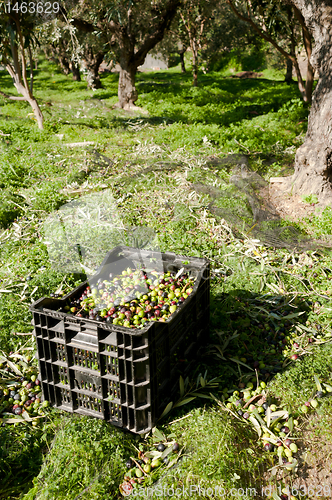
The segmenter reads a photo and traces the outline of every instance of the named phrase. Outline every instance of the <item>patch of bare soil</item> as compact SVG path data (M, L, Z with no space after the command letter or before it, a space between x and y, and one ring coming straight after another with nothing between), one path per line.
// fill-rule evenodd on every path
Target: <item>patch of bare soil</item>
M285 183L281 182L270 182L265 194L268 197L270 202L274 207L278 215L283 219L287 218L293 221L297 221L314 214L317 205L307 203L303 202L302 197L298 195L291 195L285 188Z
M258 78L263 76L263 73L259 73L252 71L243 71L230 76L233 78L235 78L234 77L243 79L248 78Z
M292 475L283 472L281 467L276 476L277 484L285 483L288 486L290 494L292 494L297 498L305 498L327 500L332 499L332 455L330 442L326 442L323 437L315 434L315 422L318 417L317 415L310 418L306 426L301 432L301 439L297 440L298 451L296 455L298 462L298 467L296 472ZM264 480L268 483L272 479L268 472L264 474ZM330 441L330 436L325 438Z
M332 462L331 443L322 441L322 439L314 436L314 423L303 432L301 441L298 441L299 452L298 456L299 466L296 476L293 482L293 487L308 494L312 491L311 498L321 498L332 499Z
M321 212L326 206L319 203L315 204L307 203L303 201L301 196L299 195L290 194L286 189L287 183L281 182L271 182L261 195L268 200L269 204L273 206L276 214L281 218L290 220L295 222L304 220L304 219ZM332 248L332 240L331 236L325 236L320 239L315 238L315 242L318 245L322 245L327 248ZM309 226L307 229L308 234L312 233Z

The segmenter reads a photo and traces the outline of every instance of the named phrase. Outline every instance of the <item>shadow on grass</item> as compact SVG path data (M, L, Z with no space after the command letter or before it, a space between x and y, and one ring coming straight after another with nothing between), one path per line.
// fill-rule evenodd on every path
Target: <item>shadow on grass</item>
M210 342L195 368L188 375L191 380L196 381L200 374L208 373L207 381L215 377L221 380L219 390L215 395L219 400L229 397L236 390L240 391L251 381L255 389L258 380L262 382L272 381L276 374L286 372L293 363L285 353L296 327L304 325L307 320L311 305L300 297L293 300L279 294L274 295L260 294L239 288L225 293L213 294L211 298L211 327ZM209 448L216 438L228 441L217 472L213 476L213 480L218 480L220 471L224 468L220 481L228 493L232 485L244 490L243 498L266 498L264 490L273 480L269 471L275 461L257 442L257 435L254 428L239 414L237 419L215 405L215 401L197 397L195 400L173 412L170 420L178 422L189 417L187 425L197 425L197 436L191 435L192 449L188 449L189 458L194 464L203 460L201 456L209 463ZM309 345L309 335L303 335L302 346ZM178 474L186 475L186 463ZM224 446L223 440L217 447ZM184 433L188 432L184 423ZM269 403L279 402L273 399Z
M239 382L256 378L255 369L260 380L267 381L286 367L292 361L285 357L285 349L296 329L294 325L305 325L312 305L303 298L297 297L292 301L282 295L262 295L241 289L236 289L227 293L213 296L211 307L211 342L221 348L221 352L216 348L215 353L216 357L220 359L221 374L224 379L234 383L234 377ZM310 335L303 336L303 342L309 344ZM219 356L222 352L228 363L223 362ZM229 361L230 357L238 361ZM238 362L244 363L247 367Z

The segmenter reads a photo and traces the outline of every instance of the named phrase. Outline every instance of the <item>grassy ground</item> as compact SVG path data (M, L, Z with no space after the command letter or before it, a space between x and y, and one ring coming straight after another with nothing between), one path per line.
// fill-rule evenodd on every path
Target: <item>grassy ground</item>
M32 337L17 334L31 332L29 303L56 291L60 286L67 292L83 278L78 274L64 274L50 265L42 227L48 215L68 201L109 189L124 224L139 226L146 224L156 232L161 250L210 258L212 267L211 296L211 337L209 347L191 376L193 382L207 370L207 380L217 376L220 380L213 400L198 398L168 414L158 427L185 447L185 456L157 484L169 488L192 487L196 498L211 498L207 488L224 488L227 496L232 488L257 488L256 498L266 498L261 488L271 484L281 487L295 484L305 465L314 437L331 444L331 398L323 397L317 411L306 413L298 409L316 392L315 375L323 382L331 381L332 362L330 301L332 261L330 252L321 247L308 249L306 242L312 235L323 240L332 234L332 212L328 209L296 224L280 220L260 226L261 233L287 227L291 235L285 248L267 247L252 237L251 229L255 223L247 185L234 184L234 165L221 162L228 153L246 156L251 170L263 184L272 176L290 172L295 151L304 138L308 110L301 103L296 86L288 86L279 80L259 79L238 80L215 73L199 76L199 88L191 88L191 75L181 75L177 69L137 75L138 106L149 113L129 113L111 109L117 99L117 76L109 73L102 78L104 89L87 92L85 82L75 82L59 73L55 66L42 63L36 75L36 96L45 115L45 130L40 132L31 118L29 106L21 102L0 101L0 190L0 330L1 348L5 354L36 349ZM0 427L0 498L51 499L101 499L118 498L126 461L135 451L133 446L151 446L151 436L140 440L96 420L64 414L50 409L44 424L36 428L24 424ZM297 457L299 464L296 475L280 467L275 476L268 470L278 463L277 452L265 452L253 426L226 406L227 398L250 382L256 385L255 367L260 381L267 383L265 398L298 419L292 436L301 444ZM317 457L310 463L315 474L320 460L327 459L326 450L316 445ZM10 78L0 71L0 89L12 91ZM78 147L66 145L84 141L94 142L92 146ZM252 492L237 491L238 498L251 498ZM291 247L295 230L298 249Z

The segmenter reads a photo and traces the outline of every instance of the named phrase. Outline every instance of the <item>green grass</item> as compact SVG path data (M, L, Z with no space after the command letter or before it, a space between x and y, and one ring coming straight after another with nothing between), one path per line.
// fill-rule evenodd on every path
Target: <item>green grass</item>
M115 498L118 490L118 484L125 470L124 463L129 447L130 438L120 431L113 428L97 419L72 417L64 414L57 420L58 426L55 431L55 435L50 452L34 482L34 486L24 499L68 499L77 497L88 499Z
M154 230L161 250L209 258L211 262L211 343L191 377L208 371L208 377L222 378L216 396L221 400L226 389L233 391L239 382L255 381L255 374L236 361L251 365L255 358L272 372L268 378L268 393L295 413L315 388L314 375L331 382L332 353L330 345L331 321L330 301L332 260L329 250L309 247L313 236L322 240L331 234L332 218L330 209L315 213L310 219L296 223L280 219L256 223L253 205L248 202L272 176L291 174L295 150L304 139L308 109L302 105L297 89L277 79L268 78L268 69L260 79L237 80L222 73L199 74L199 88L191 87L191 74L181 75L179 69L137 74L138 104L149 113L129 113L112 108L117 99L117 74L102 75L103 89L94 92L86 90L86 82L75 82L61 74L55 66L41 61L35 76L35 93L45 116L45 130L40 132L29 114L32 110L23 102L0 101L0 173L0 330L1 348L6 353L21 349L35 350L34 338L15 334L32 332L29 303L58 290L69 291L83 279L82 275L58 272L49 261L43 226L48 215L69 201L108 189L116 203L117 212L125 225L148 226ZM119 498L118 485L122 481L126 460L140 441L92 418L74 417L51 410L44 425L36 429L27 426L1 427L0 471L0 498L32 499ZM188 485L236 487L260 487L272 480L263 474L272 464L273 458L258 446L253 428L229 416L217 404L196 399L191 403L171 412L159 425L167 433L172 433L185 447L185 457L158 484L176 488ZM227 153L246 155L250 169L256 176L250 185L244 181L234 163L222 163ZM319 411L327 429L331 422L330 398L324 398ZM295 341L306 347L306 354L288 365ZM282 239L284 247L263 246L265 234ZM0 71L0 89L12 93L11 79ZM95 145L82 148L65 145L89 140ZM320 426L321 435L331 442L331 435ZM216 345L223 349L227 361L220 359ZM301 314L284 321L283 316L294 312ZM306 346L310 334L315 339L311 347ZM275 333L279 335L275 344L269 343ZM294 250L294 240L304 245ZM300 436L305 423L303 419L298 431Z

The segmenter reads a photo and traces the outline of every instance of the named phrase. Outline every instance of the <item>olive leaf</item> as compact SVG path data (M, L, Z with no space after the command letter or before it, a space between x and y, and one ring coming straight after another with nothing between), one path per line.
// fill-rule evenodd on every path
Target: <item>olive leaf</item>
M258 434L258 435L260 438L262 434L262 430L261 427L258 422L254 416L250 415L249 419L250 421L253 425Z
M162 413L160 417L160 419L167 415L171 410L173 407L173 402L170 402L166 407Z
M254 371L254 369L250 367L250 366L243 362L237 359L233 358L229 357L231 358L227 358L230 360L237 363L238 364L240 364L244 366L249 369L249 370Z
M154 459L155 458L160 458L162 454L161 452L157 451L149 451L144 454L145 456L145 457Z
M184 270L183 266L178 272L175 277L174 280L175 278L175 280L179 278L179 276L181 276L184 271Z
M269 406L266 411L266 420L267 418L266 423L266 424L269 429L271 422L271 410Z
M316 381L317 390L319 391L323 391L322 385L321 385L320 381L316 375L314 375L315 383Z
M21 377L23 376L22 372L18 369L14 363L13 363L8 359L6 360L8 365L16 374L21 376Z
M206 398L207 399L211 399L211 396L207 394L201 393L195 391L194 393L196 397Z
M166 438L164 434L156 427L155 426L152 430L153 437L157 439L155 440L162 441L166 441Z
M253 413L255 417L261 425L262 427L265 426L265 423L261 417L256 409L253 412Z
M196 398L196 396L192 396L194 397L189 397L176 403L175 402L174 408L176 408L184 405L190 402Z
M292 319L297 317L305 313L305 311L299 311L301 312L289 314L285 316L282 316L283 321L284 320L287 319Z
M289 415L287 411L285 410L278 410L280 411L271 412L271 418L275 417L278 418L288 418ZM269 407L268 409L270 409Z
M34 417L24 416L23 418L20 416L15 416L17 417L8 418L4 418L3 421L4 424L11 424L21 422L30 422L32 421L40 418L40 416L38 417ZM22 415L24 413L23 411Z
M294 426L293 417L291 416L288 418L287 425L290 431L290 433L292 433Z
M171 446L167 446L165 450L162 453L160 457L162 459L163 459L169 455L172 451L173 445L169 445Z
M271 437L264 437L264 441L267 441L273 444L276 444L278 441L278 439Z

